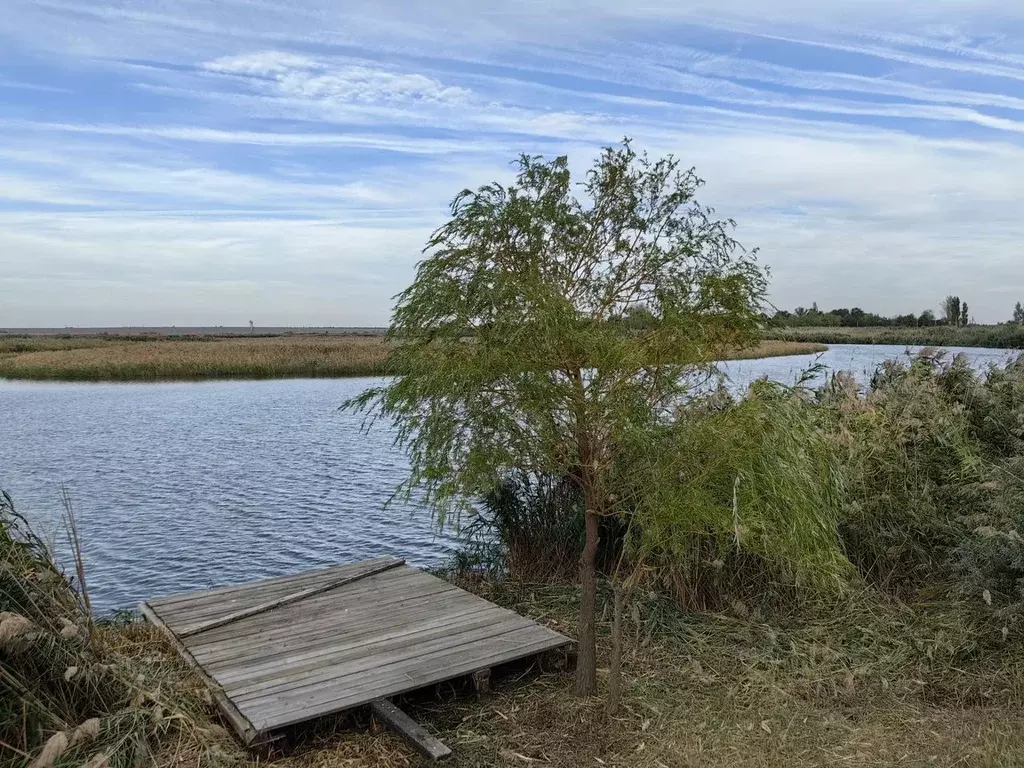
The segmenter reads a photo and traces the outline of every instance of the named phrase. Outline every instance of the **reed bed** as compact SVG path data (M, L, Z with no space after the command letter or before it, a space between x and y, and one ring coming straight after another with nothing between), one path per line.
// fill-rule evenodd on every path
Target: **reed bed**
M949 326L923 327L782 327L770 328L764 333L767 339L828 344L868 344L943 347L977 347L1007 349L1024 349L1024 326L1014 324L994 325L996 326L973 325L957 329Z
M79 381L140 381L216 379L322 378L383 375L390 372L388 364L389 343L381 336L289 335L284 336L245 338L196 337L189 339L172 338L139 340L122 338L108 339L93 337L0 339L0 378ZM826 349L824 345L781 341L767 341L752 349L735 351L723 356L727 359L766 357L815 353Z
M388 354L386 342L380 337L358 336L297 336L243 338L199 338L184 340L111 341L88 347L36 351L0 358L0 375L8 378L99 381L191 380L217 378L259 379L299 377L336 377L378 375L385 372Z

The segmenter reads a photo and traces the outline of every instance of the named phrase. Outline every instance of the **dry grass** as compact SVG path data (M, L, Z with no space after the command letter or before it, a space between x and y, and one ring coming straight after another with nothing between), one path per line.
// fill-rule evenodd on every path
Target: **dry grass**
M578 699L572 693L572 674L555 672L503 678L484 700L441 693L436 699L402 704L405 710L454 749L454 768L494 766L589 768L593 766L666 766L808 768L812 766L1012 766L1024 762L1023 648L981 635L959 615L920 605L916 610L867 595L818 615L770 623L738 606L731 614L681 614L665 603L642 596L628 608L624 645L625 686L619 715L607 716L602 698ZM395 735L367 732L365 713L348 720L324 724L272 756L282 768L402 767L426 764ZM571 635L579 596L574 588L483 583L471 587L481 594ZM158 766L215 766L250 759L208 723L203 729L217 749L202 754L194 739L161 755ZM601 661L609 657L608 621L603 621L599 638Z
M387 358L387 345L381 337L365 336L295 336L244 338L208 338L135 341L108 341L95 346L27 352L0 358L0 376L12 378L70 380L188 380L212 378L233 378L254 379L300 377L334 377L383 374ZM81 340L66 340L72 344Z
M289 335L276 337L230 338L205 337L188 339L173 338L138 340L122 338L108 339L97 337L0 339L0 377L44 380L117 381L191 380L217 378L259 379L299 377L336 377L381 375L387 371L388 345L382 337L362 335ZM755 348L735 352L729 359L816 353L827 348L822 345L768 340Z
M756 347L746 350L739 350L723 355L724 360L755 359L798 355L809 355L824 352L828 349L827 345L814 342L802 341L766 340L759 343Z

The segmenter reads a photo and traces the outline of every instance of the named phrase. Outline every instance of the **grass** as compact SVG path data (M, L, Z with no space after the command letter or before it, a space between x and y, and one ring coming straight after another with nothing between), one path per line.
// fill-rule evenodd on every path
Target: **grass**
M1024 349L1024 326L1008 324L995 326L973 325L958 329L946 326L907 328L885 327L782 327L767 329L765 337L771 339L830 344L869 344L926 346L941 347L946 346Z
M497 678L495 692L479 701L442 686L432 695L400 702L410 715L454 749L453 768L500 766L587 768L603 766L738 768L810 768L820 766L1015 766L1024 755L1024 649L1018 625L988 621L976 592L970 604L935 585L902 601L858 580L849 591L829 595L804 584L789 585L798 592L783 611L737 597L717 611L684 611L664 596L637 587L627 599L624 626L624 683L620 711L612 717L604 709L610 651L610 592L605 587L599 596L599 697L575 698L571 673L552 670ZM12 507L0 528L0 763L45 768L151 765L157 768L256 768L267 760L245 752L222 726L202 683L188 669L157 630L141 622L91 623L80 588L58 575L41 543L17 531ZM369 732L367 713L358 711L291 733L270 755L281 768L395 767L424 764L395 734ZM580 590L569 585L464 579L454 572L445 575L460 586L574 637ZM61 747L60 754L40 763L48 744ZM872 403L858 400L852 413L858 419ZM1008 404L1018 403L1014 390L1005 392ZM925 412L918 408L909 418L916 424Z
M0 358L0 377L78 381L142 381L223 378L259 379L298 377L334 377L378 375L385 372L388 348L382 337L353 336L295 335L278 337L165 339L137 341L88 338L22 340L23 345L40 344L41 349L10 353Z
M387 371L388 344L380 335L296 335L268 337L197 337L184 339L179 337L23 337L0 337L0 378L77 381L131 381L194 380L224 378L247 379L338 377L384 375ZM734 352L729 358L777 356L820 352L827 348L819 344L782 341L767 341L753 349Z
M482 768L495 765L587 767L602 766L802 767L843 765L1016 766L1024 750L1021 667L1024 657L1018 643L978 658L978 646L999 639L977 636L955 611L880 602L869 594L856 597L844 606L780 623L746 613L740 605L730 613L685 615L661 601L642 595L628 606L624 645L625 685L620 712L612 718L605 713L603 696L581 699L572 695L572 674L552 672L500 679L493 694L482 700L442 693L436 698L402 703L407 712L454 749L453 768ZM416 766L424 762L393 733L369 734L365 712L324 722L271 754L282 768L316 768ZM572 636L579 595L574 588L508 583L470 585L477 593ZM154 763L158 766L258 765L219 732L212 720L195 724L211 741L205 745L189 736L180 746L167 745ZM599 625L599 663L607 665L610 643L608 620ZM168 653L156 637L150 637L151 656ZM602 692L607 680L607 667L600 669ZM131 630L141 637L149 632L142 627Z
M528 685L507 685L483 706L467 701L424 707L414 713L457 750L453 765L653 766L1012 765L1023 749L1019 648L980 663L973 657L979 643L955 612L946 614L881 602L864 594L842 606L779 624L744 613L683 615L664 602L640 596L628 611L624 663L626 682L620 715L608 718L599 699L575 699L567 675L548 675ZM579 595L572 588L507 585L477 587L490 598L571 634ZM600 657L606 664L610 643L607 622L601 622ZM306 753L307 765L333 765L323 752Z
M643 592L627 603L624 637L625 684L619 714L605 714L603 696L582 699L573 696L571 672L531 672L497 679L494 692L481 700L447 691L401 703L406 712L453 748L452 768L503 766L585 768L604 766L735 768L807 768L822 766L1014 766L1024 752L1024 647L974 625L955 605L901 604L865 591L834 605L810 604L801 615L769 620L737 603L729 612L685 614L666 601ZM98 627L91 652L81 650L75 663L111 665L131 696L120 708L81 713L101 719L98 735L70 746L52 766L79 766L122 743L146 743L144 763L159 768L254 768L267 760L244 751L219 722L205 689L155 628L134 621ZM357 711L293 733L269 755L280 768L395 768L426 764L394 733L371 733L366 712ZM479 581L459 585L572 636L579 596L575 587ZM18 752L35 755L58 726L50 725L34 746L18 740L19 728L8 730L0 754L7 765L29 764ZM600 595L599 658L602 693L607 681L610 593ZM135 745L109 765L132 765L140 753Z

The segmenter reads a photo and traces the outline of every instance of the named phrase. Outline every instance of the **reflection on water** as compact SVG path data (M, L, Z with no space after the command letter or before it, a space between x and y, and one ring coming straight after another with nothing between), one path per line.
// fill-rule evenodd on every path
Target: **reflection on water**
M100 611L132 606L142 599L384 555L405 556L413 565L437 565L453 551L452 535L438 534L427 512L416 505L398 504L385 511L382 506L408 467L403 456L391 446L391 434L381 425L367 435L360 432L360 416L338 411L338 406L376 379L339 379L137 384L73 384L0 381L0 483L37 528L51 536L59 554L67 551L58 525L61 481L65 483L74 501L82 535L93 602ZM728 363L725 369L739 387L762 375L790 384L815 360L814 355ZM831 368L850 370L864 378L880 361L904 354L904 348L839 345L816 359ZM1009 354L999 350L964 350L979 365L1005 362Z

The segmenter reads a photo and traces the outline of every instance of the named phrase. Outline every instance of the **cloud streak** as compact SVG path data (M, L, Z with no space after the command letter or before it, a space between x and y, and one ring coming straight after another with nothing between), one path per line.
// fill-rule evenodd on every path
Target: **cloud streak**
M458 189L510 176L509 161L518 153L569 153L575 168L583 168L600 146L630 134L640 148L676 153L708 179L705 200L740 222L739 236L773 267L773 299L779 304L859 304L886 312L921 311L950 291L965 295L980 320L1001 320L1024 294L1016 247L1024 235L1018 204L1024 193L1024 11L1009 2L934 4L910 0L897 19L888 3L774 2L668 3L552 2L539 16L535 5L511 2L499 17L460 0L424 5L400 2L337 4L182 0L169 15L141 2L15 1L0 35L0 60L18 75L0 82L0 270L0 325L235 324L254 313L274 324L384 323L394 294L410 280L419 249Z

